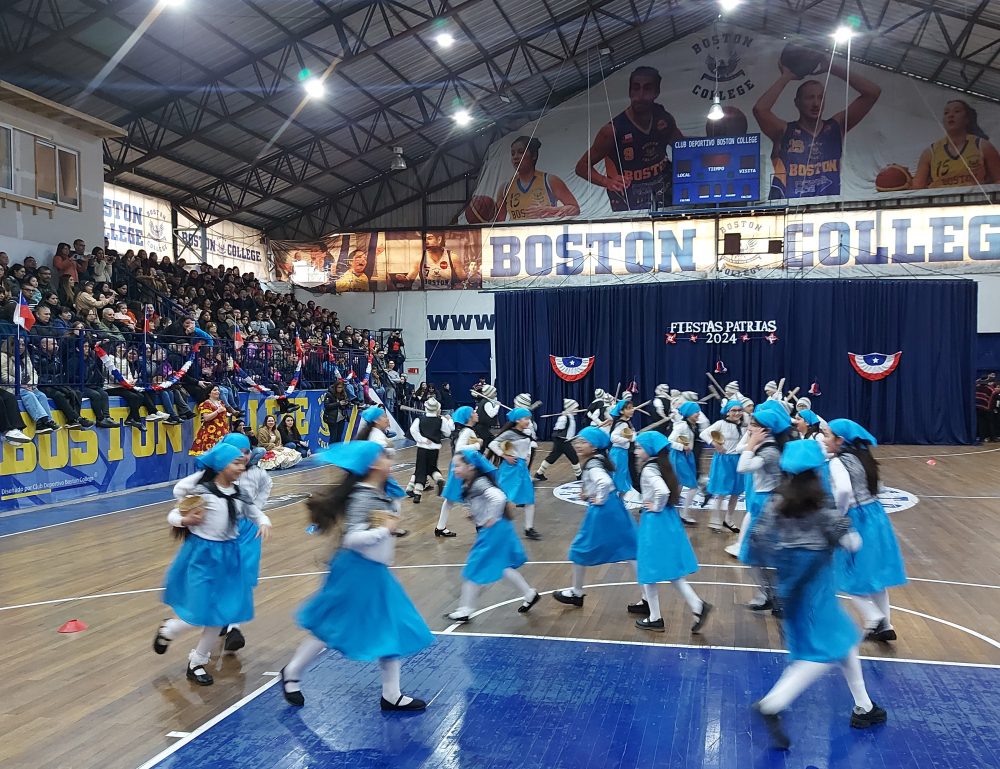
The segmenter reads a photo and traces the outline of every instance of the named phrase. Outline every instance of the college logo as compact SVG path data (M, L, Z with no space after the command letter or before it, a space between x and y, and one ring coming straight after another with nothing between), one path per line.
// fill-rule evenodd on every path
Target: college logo
M746 50L752 46L753 38L750 34L735 32L723 32L701 38L692 45L692 51L695 56L703 56L704 68L691 93L704 99L712 99L717 93L722 100L732 99L745 95L755 87L741 64Z
M766 266L780 266L780 255L771 255L764 252L767 241L763 237L764 233L762 223L749 219L739 219L725 222L720 228L720 234L723 238L720 268L725 274L732 276L744 276L755 273ZM737 234L741 236L739 253L724 253L728 250L724 246L726 234ZM768 257L778 256L779 260L776 264L770 265Z

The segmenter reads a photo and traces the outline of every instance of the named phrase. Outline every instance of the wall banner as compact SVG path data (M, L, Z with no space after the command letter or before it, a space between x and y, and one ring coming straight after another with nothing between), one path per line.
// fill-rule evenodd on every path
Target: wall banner
M171 231L171 203L110 184L105 184L103 206L104 234L108 239L110 248L122 253L130 249L137 251L141 249L174 258Z

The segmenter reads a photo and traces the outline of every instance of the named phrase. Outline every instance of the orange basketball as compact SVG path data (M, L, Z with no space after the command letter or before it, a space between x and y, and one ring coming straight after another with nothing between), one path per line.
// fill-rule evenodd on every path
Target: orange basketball
M780 56L780 63L798 77L805 77L816 73L819 69L824 60L825 55L822 51L790 43L785 46Z
M744 113L738 108L731 105L723 106L724 116L718 120L707 120L706 125L706 137L732 137L744 135L748 132L748 121Z
M912 175L908 168L899 164L890 164L879 171L875 178L875 184L877 191L883 192L890 191L898 191L910 189L913 179Z
M492 223L496 219L497 213L497 208L493 199L487 196L481 195L476 195L470 201L465 209L465 215L466 221L470 224Z

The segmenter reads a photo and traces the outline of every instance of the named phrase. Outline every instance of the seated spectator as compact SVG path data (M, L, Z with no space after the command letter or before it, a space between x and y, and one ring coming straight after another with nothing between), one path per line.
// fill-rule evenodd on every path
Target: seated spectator
M258 446L264 448L267 452L261 465L264 469L287 468L293 466L302 460L301 452L283 447L280 433L277 427L276 417L272 414L267 414L257 433Z
M0 382L9 392L13 393L16 385L20 383L20 398L23 406L35 424L35 434L48 434L61 427L54 421L47 397L37 388L37 375L30 358L27 354L25 338L11 336L4 341L0 359Z
M75 388L82 386L83 397L89 399L95 416L97 427L105 429L118 426L118 423L110 418L109 401L108 395L104 388L104 366L97 358L93 351L91 342L81 336L65 340L63 346L63 359L67 385Z
M155 403L148 391L137 391L125 385L137 385L137 379L132 372L127 358L124 344L116 344L108 354L114 368L120 373L124 381L118 381L109 369L103 368L106 394L119 396L125 400L129 410L125 425L142 431L146 429L141 414L141 408L145 407L147 411L146 421L155 421L168 418L167 414L157 411Z
M33 309L42 301L42 295L38 285L37 277L33 275L28 275L20 285L20 290L30 308Z
M303 439L295 423L295 417L292 413L284 415L278 428L283 447L289 449L297 451L304 459L310 452L308 442Z
M66 385L67 377L58 343L55 338L47 337L41 340L38 351L36 365L39 389L55 403L57 409L63 413L67 429L73 430L94 427L94 422L81 416L82 398L79 390Z
M91 310L100 311L106 306L111 303L111 299L98 296L95 291L95 283L91 280L85 280L80 286L79 291L75 292L75 297L72 301L77 314L84 317Z
M0 432L6 441L14 444L29 443L32 439L23 432L25 426L16 397L4 387L0 387Z
M211 449L229 432L227 407L221 400L221 393L218 387L212 387L209 392L208 398L198 405L197 412L201 417L202 421L199 427L193 444L189 453L196 456L204 453Z

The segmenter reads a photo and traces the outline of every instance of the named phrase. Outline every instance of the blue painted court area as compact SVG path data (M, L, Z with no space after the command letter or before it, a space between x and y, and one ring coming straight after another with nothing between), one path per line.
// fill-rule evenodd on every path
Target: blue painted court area
M330 652L320 657L305 683L306 706L300 710L286 704L277 683L156 765L162 767L303 769L325 767L425 769L691 769L696 766L717 769L907 769L911 767L1000 767L1000 670L947 665L863 661L871 697L889 710L889 723L866 731L852 730L848 723L852 700L840 673L832 670L793 706L785 720L794 745L788 754L771 751L764 725L752 720L749 706L776 681L788 659L783 654L537 639L449 635L403 665L403 690L433 701L424 714L384 714L377 708L380 689L377 665L349 662Z

